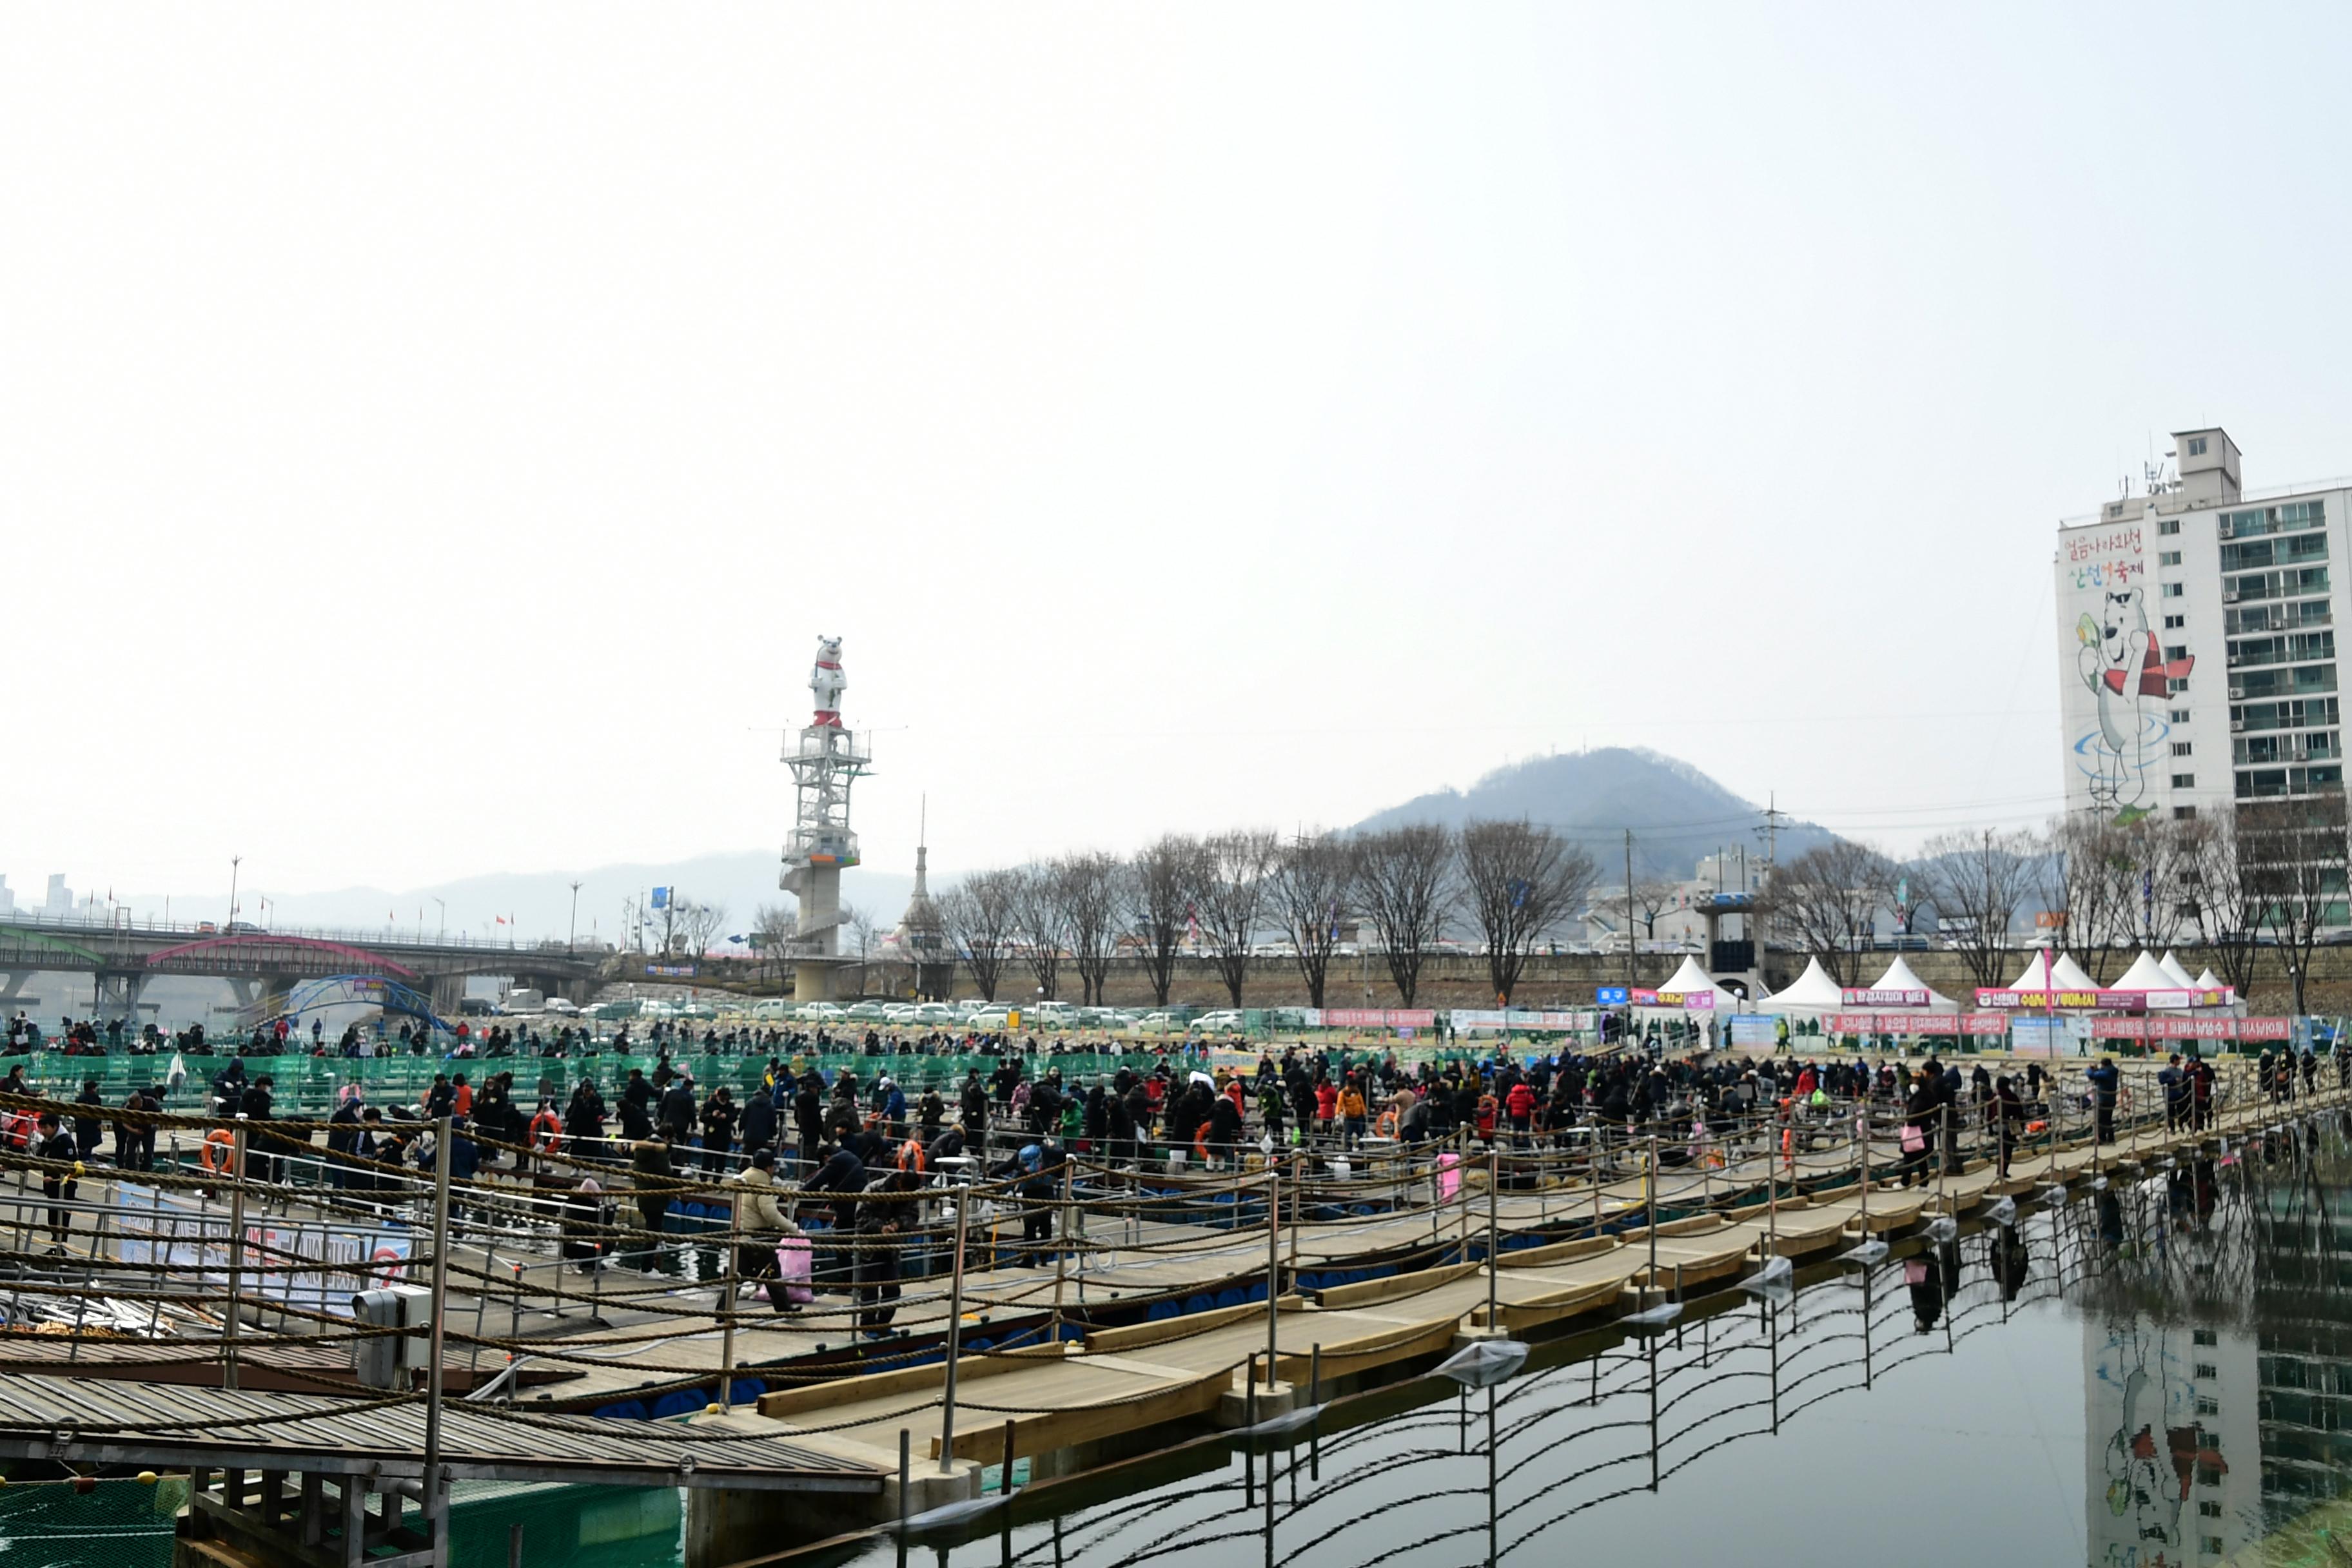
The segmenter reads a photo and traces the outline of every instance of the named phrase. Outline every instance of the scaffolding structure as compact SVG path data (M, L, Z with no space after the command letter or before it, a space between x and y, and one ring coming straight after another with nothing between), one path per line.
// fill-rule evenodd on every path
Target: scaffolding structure
M835 973L845 960L839 949L841 870L860 862L857 837L850 824L851 786L871 768L871 752L841 721L840 700L846 688L839 637L820 637L809 685L815 701L812 722L785 742L782 758L796 781L795 823L783 850L780 887L798 899L796 939L787 950L795 965L795 997L804 1003L830 998Z

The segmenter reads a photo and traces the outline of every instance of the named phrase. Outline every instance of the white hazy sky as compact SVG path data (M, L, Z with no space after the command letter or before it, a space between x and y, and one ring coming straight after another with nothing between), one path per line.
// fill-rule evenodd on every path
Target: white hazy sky
M790 810L776 731L804 721L813 637L846 637L851 720L877 732L858 815L870 864L909 863L920 793L944 868L1234 822L1338 822L1547 748L1649 743L1744 792L1899 847L1940 826L2039 817L2061 786L2048 563L2054 519L2091 510L2176 426L2226 423L2256 487L2352 469L2342 72L2352 14L2340 7L597 5L6 7L0 26L0 531L8 668L0 870L114 889L214 888L240 853L248 887L290 890L671 858L779 842Z

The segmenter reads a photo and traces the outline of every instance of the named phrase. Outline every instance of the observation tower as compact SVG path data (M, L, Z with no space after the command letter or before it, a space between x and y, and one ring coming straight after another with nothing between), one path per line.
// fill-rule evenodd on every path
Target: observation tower
M870 766L871 754L841 722L840 700L846 683L841 662L841 638L820 637L809 685L815 700L812 723L785 742L782 759L794 776L797 796L794 826L783 850L780 887L798 899L797 938L789 951L795 963L795 998L802 1003L830 999L834 971L845 961L839 951L841 870L860 862L856 836L850 826L850 787Z

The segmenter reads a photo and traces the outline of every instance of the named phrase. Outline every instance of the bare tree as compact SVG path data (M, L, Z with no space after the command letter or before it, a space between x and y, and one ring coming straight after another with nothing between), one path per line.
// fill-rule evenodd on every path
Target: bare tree
M1874 937L1876 918L1891 902L1895 876L1891 862L1874 847L1837 838L1819 846L1774 868L1756 901L1779 940L1820 959L1825 970L1843 985L1860 984L1859 956Z
M676 953L699 959L725 926L729 912L726 904L680 900L675 906L675 915L671 927L673 949Z
M958 955L970 970L983 1000L994 1003L1005 964L1013 956L1017 921L1013 899L1014 873L994 869L968 877L954 889L936 900L942 923Z
M2137 924L2136 847L2127 830L2086 812L2055 821L2049 833L2052 855L2044 864L2043 899L2052 910L2063 911L2062 950L2074 953L2096 981L2107 979L2117 949L2128 944Z
M795 910L789 906L777 904L761 904L755 909L752 933L759 945L763 965L774 964L778 973L782 971L782 957L786 944L797 940L797 920Z
M1101 1005L1109 964L1116 949L1123 914L1131 902L1128 889L1129 867L1118 858L1100 851L1066 856L1055 861L1049 871L1057 886L1064 933L1074 963L1080 974L1084 1005Z
M2002 973L2008 963L2008 936L2016 915L2034 889L2043 848L2037 836L2027 829L2003 834L1986 828L1977 833L1953 832L1932 838L1924 846L1916 870L1925 902L1935 910L1937 932L1958 956L1977 986L1995 989L2005 984Z
M1268 884L1272 911L1290 942L1313 1008L1323 1008L1330 963L1338 943L1340 915L1352 895L1357 854L1352 842L1324 832L1299 836L1279 847Z
M1205 850L1199 838L1182 835L1166 835L1134 857L1127 884L1129 905L1129 931L1152 986L1156 1004L1163 1007L1168 1005L1177 957L1192 927L1194 894L1202 880Z
M1278 841L1272 831L1247 829L1221 833L1206 839L1194 904L1201 933L1212 963L1228 990L1232 1007L1240 1008L1253 940L1266 908L1269 876L1277 859Z
M2323 931L2345 924L2347 879L2347 812L2341 790L2309 799L2252 803L2240 808L2237 833L2241 868L2259 900L2263 922L2273 936L2292 985L2294 1013L2304 1014L2310 959Z
M1460 894L1467 915L1483 935L1490 977L1499 1005L1507 1005L1536 941L1582 909L1599 872L1592 856L1549 829L1523 820L1475 821L1465 826L1459 838Z
M2194 818L2179 826L2184 863L2181 876L2183 913L2218 971L2217 977L2242 995L2250 990L2259 954L2263 897L2240 863L2237 826L2231 816Z
M1053 867L1036 864L1009 873L1017 933L1016 951L1034 976L1040 1000L1055 1000L1058 994L1059 965L1069 943L1068 915L1060 878Z
M1382 948L1384 960L1404 1007L1414 1005L1423 962L1444 931L1450 904L1454 860L1453 835L1442 826L1420 823L1370 835L1356 840L1358 903Z
M844 901L839 910L841 927L848 939L841 950L844 957L855 957L859 968L859 994L864 995L877 988L870 984L880 934L875 917L867 907ZM887 974L879 989L886 992L889 989Z
M1677 884L1661 879L1637 878L1632 888L1630 900L1626 888L1620 883L1612 890L1597 892L1591 900L1592 910L1619 921L1632 942L1632 929L1636 925L1643 927L1643 939L1655 941L1655 921L1674 906L1680 891Z

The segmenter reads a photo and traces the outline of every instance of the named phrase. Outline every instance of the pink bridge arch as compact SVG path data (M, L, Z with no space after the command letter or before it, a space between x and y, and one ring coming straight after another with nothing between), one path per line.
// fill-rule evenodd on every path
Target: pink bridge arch
M286 952L330 956L373 973L410 980L421 978L415 970L362 948L318 939L249 933L208 938L160 950L147 955L145 963L150 968L164 966L177 960L199 959L211 954L234 955Z

